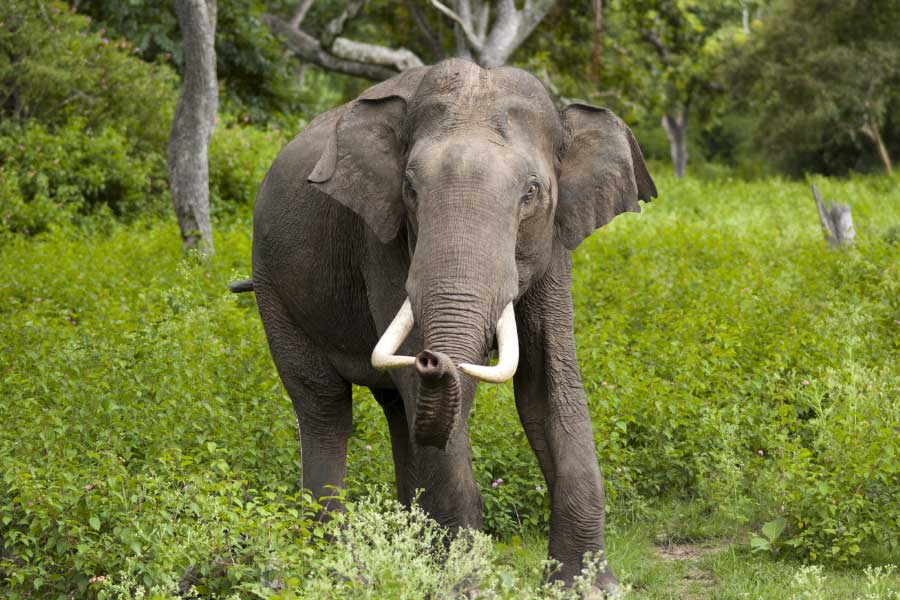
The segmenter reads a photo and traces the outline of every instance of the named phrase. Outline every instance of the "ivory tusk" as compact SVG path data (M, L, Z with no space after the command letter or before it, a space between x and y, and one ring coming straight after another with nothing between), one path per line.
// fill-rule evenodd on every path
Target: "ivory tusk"
M516 371L519 359L519 350L518 337L513 304L511 301L505 308L498 321L496 331L499 357L497 365L491 366L464 364L460 364L459 369L474 378L491 383L502 383L512 378Z
M394 369L414 365L415 358L411 356L404 356L395 354L408 336L414 325L414 319L409 298L407 298L373 350L371 357L371 363L374 368L382 370Z

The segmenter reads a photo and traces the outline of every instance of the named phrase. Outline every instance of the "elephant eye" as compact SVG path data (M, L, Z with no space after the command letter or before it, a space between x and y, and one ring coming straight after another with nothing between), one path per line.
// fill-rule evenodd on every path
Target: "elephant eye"
M538 193L540 189L540 185L536 182L532 182L529 186L525 194L522 199L526 201L532 200Z

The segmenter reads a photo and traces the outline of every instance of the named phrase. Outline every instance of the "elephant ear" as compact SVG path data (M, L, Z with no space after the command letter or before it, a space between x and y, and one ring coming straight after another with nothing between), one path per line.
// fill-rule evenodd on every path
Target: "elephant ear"
M407 103L414 94L427 68L427 66L408 70L397 76L370 88L356 100L347 105L330 133L321 156L308 177L309 182L360 216L384 244L396 237L404 216L401 189L403 173L400 133Z
M569 139L560 164L558 203L556 214L557 227L563 243L569 250L574 250L582 240L623 212L640 212L639 200L649 201L657 195L656 187L648 171L639 146L628 126L610 110L582 104L574 104L563 109L562 118Z

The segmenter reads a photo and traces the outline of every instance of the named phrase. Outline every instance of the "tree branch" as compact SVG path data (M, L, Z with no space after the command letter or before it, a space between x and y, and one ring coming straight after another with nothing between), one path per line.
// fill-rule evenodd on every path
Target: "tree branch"
M526 39L554 5L557 0L527 0L521 10L516 9L514 0L493 0L494 19L492 28L485 41L483 49L479 54L479 64L484 67L496 67L504 64L512 54Z
M519 43L523 42L546 15L555 4L557 0L526 0L522 13L523 13L522 23L519 34Z
M339 36L332 45L332 52L338 57L358 62L389 66L395 68L398 72L423 65L422 61L415 53L405 48L394 49L376 45L350 40Z
M486 40L490 13L490 6L486 0L482 0L478 6L476 14L473 15L473 24L477 37L482 40Z
M542 68L541 70L534 73L544 86L557 108L561 109L570 104L581 102L585 102L578 99L562 96L558 88L553 82L546 68Z
M468 15L468 20L465 20L459 15L438 0L431 0L431 4L438 10L447 16L458 24L465 35L466 40L469 46L477 52L480 52L483 46L483 41L480 39L472 28L471 18L471 14Z
M465 33L461 25L454 22L453 29L454 39L456 50L456 56L460 58L464 58L475 61L472 48L469 44ZM455 0L456 12L463 21L471 21L471 5L470 0Z
M302 60L309 62L330 70L375 81L382 81L395 75L399 72L377 64L370 64L341 58L325 50L317 39L298 29L291 27L289 23L274 15L264 14L261 18L262 22L268 27L272 34L283 39L290 50Z
M870 113L864 118L864 123L860 128L861 132L869 138L875 145L886 172L890 175L893 171L893 164L889 153L880 133L880 128L875 116Z
M348 0L345 9L334 19L326 25L320 37L321 46L327 50L330 50L334 42L341 34L346 24L356 16L364 5L366 0Z
M299 28L307 13L315 0L301 0L289 24L294 28Z
M670 64L669 55L667 47L655 32L650 30L641 30L641 35L643 39L651 44L655 48L662 63L667 66Z
M440 42L439 38L429 24L418 3L417 0L406 0L407 7L422 35L422 41L434 58L435 62L443 60L446 56Z

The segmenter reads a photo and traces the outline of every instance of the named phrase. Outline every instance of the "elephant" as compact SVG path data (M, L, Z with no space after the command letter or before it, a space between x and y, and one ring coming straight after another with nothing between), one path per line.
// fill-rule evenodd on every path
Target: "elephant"
M526 71L509 67L486 69L464 59L450 59L434 65L413 68L368 89L355 100L318 116L279 153L260 186L253 215L252 281L236 284L234 291L253 290L273 360L299 419L303 487L321 497L342 486L352 425L352 384L367 387L384 411L390 435L398 498L407 505L415 498L434 520L454 530L482 526L482 500L474 476L467 419L479 381L500 382L513 378L517 413L551 492L549 556L562 564L555 576L568 584L582 571L585 553L604 553L604 489L573 339L572 253L584 238L622 212L640 212L640 203L658 195L631 129L610 110L576 103L559 110L540 81ZM608 567L596 576L595 588L613 593L619 584ZM496 346L497 364L486 364Z

